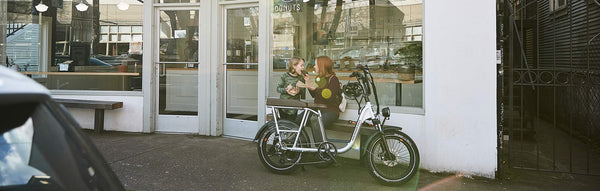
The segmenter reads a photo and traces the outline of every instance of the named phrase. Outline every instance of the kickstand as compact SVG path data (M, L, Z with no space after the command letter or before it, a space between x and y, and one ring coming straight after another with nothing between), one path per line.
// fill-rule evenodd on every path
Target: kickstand
M301 165L301 167L302 171L306 171L305 166L306 165Z

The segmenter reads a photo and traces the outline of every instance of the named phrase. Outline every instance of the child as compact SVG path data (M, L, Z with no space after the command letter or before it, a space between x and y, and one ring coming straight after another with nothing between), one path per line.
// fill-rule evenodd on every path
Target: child
M280 94L280 99L291 99L300 100L300 98L304 96L305 92L305 88L301 88L296 86L299 81L304 82L304 77L306 76L302 73L304 70L304 59L297 57L292 57L289 62L288 67L288 71L282 74L277 86L277 90ZM294 122L297 115L297 110L291 109L280 109L280 115L282 119L286 119Z

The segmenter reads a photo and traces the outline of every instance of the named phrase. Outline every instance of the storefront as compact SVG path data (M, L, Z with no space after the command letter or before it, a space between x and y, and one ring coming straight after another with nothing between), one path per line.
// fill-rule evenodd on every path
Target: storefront
M494 2L398 0L273 0L265 1L145 0L114 0L86 1L35 0L27 2L2 1L0 12L6 38L0 38L1 64L13 67L48 87L55 97L123 101L124 108L106 112L105 125L106 130L137 132L186 133L247 139L253 137L266 119L267 113L264 103L267 97L280 97L275 88L292 55L305 58L309 73L317 56L328 55L334 62L334 69L343 83L353 79L348 77L357 64L366 64L372 68L382 105L390 107L393 113L389 124L403 127L405 132L415 139L422 157L422 167L434 171L450 171L493 177L496 166L496 87ZM69 109L84 127L92 127L93 111L82 109ZM356 118L358 105L350 104L340 118L349 120ZM27 8L23 11L12 11L16 7ZM313 100L307 93L305 101Z

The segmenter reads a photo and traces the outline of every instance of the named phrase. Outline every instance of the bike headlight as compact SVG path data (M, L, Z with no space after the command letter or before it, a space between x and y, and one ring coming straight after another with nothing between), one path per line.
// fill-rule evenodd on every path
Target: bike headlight
M390 111L389 107L386 107L382 109L382 115L387 118L390 117Z

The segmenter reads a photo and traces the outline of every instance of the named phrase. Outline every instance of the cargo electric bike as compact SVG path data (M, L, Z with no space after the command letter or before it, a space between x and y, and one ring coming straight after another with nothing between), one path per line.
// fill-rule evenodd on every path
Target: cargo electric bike
M336 162L337 154L349 151L359 135L360 127L370 123L376 130L369 137L366 149L362 157L366 157L366 163L372 176L385 185L400 185L408 181L419 169L419 153L416 145L410 137L401 131L401 127L384 126L385 122L390 116L390 111L388 107L384 108L380 111L376 87L368 67L359 64L358 68L364 73L354 72L349 77L356 77L357 82L349 82L342 88L346 98L355 100L358 104L358 119L350 122L355 126L350 140L344 140L345 146L339 149L333 144L333 140L328 140L321 119L321 109L325 108L325 105L304 102L296 100L275 99L267 98L267 107L272 111L273 119L261 127L256 136L258 153L260 159L264 166L274 173L283 174L288 174L301 165L314 164L318 167L325 167ZM278 118L280 108L304 110L303 115L299 126L294 122ZM311 116L316 117L320 131L321 136L308 136L308 120ZM303 160L303 154L309 154L316 155L312 161ZM375 100L376 108L370 102L371 89ZM322 137L322 140L314 140L314 137Z

